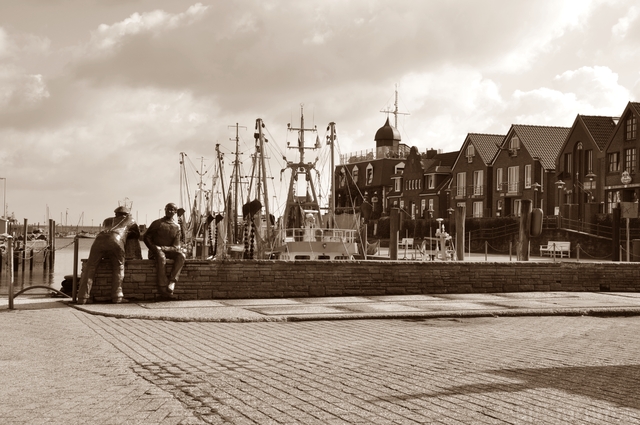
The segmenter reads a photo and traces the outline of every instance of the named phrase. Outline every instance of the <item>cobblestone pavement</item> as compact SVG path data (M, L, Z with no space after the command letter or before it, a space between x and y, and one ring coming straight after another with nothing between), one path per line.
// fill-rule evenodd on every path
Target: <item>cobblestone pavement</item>
M514 317L439 319L229 323L172 322L153 320L121 319L87 314L57 303L37 310L0 311L0 401L0 424L135 424L222 424L539 424L543 423L576 424L640 423L640 342L637 337L640 317Z

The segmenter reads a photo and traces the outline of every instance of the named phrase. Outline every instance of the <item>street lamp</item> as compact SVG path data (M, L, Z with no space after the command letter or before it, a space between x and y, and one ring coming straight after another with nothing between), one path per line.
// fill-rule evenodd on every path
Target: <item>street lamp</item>
M591 204L594 200L594 181L596 177L596 174L592 172L594 171L590 171L584 176L589 179L589 190L585 190L588 196L587 199L587 203ZM590 211L588 212L591 212L591 208ZM585 207L586 209L586 204Z
M560 217L562 216L561 212L562 202L562 198L561 194L563 189L564 189L565 183L563 180L559 180L555 182L555 184L558 189L558 195L557 199L558 209L558 216Z
M536 182L537 183L532 184L532 186L534 193L534 197L533 208L537 208L537 197L538 191L541 187L541 185Z
M2 177L0 177L1 180L3 180L3 203L2 218L6 219L7 218L6 195L6 178Z

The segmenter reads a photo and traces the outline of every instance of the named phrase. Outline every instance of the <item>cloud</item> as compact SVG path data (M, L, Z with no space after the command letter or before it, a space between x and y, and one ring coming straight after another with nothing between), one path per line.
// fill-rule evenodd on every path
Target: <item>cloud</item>
M2 57L7 57L10 53L10 44L7 33L6 32L1 26L0 28L0 59L4 58Z
M619 83L619 75L606 66L585 66L576 70L570 71L566 71L562 74L555 77L555 83L562 88L563 91L569 91L575 94L582 104L594 111L603 110L601 111L611 110L611 108L620 108L620 105L625 105L630 99L630 91Z
M158 33L164 30L173 29L190 24L199 19L205 14L208 8L200 3L196 3L188 8L185 12L176 14L171 14L161 10L157 10L140 14L136 12L126 19L111 25L102 24L92 34L90 45L99 50L112 48L123 42L126 38L137 34L146 33Z
M31 75L25 74L17 67L10 65L0 66L0 113L4 110L10 110L14 112L18 110L28 109L37 105L44 99L48 98L50 95L42 75Z
M570 126L577 114L590 115L617 116L630 100L630 92L618 83L618 75L605 66L589 67L584 66L576 70L569 70L555 77L550 87L542 87L534 90L526 91L516 90L512 96L510 108L516 113L517 122L522 124L543 125Z
M637 23L638 19L640 16L640 7L633 5L628 10L626 15L619 19L617 23L612 27L612 34L616 37L620 39L627 37L633 25Z

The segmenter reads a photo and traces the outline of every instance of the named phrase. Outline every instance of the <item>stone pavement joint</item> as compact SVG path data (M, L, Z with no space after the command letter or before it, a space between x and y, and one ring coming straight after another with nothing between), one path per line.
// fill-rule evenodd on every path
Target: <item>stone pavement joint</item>
M398 319L420 319L477 317L574 315L579 316L629 316L640 315L640 293L544 292L529 292L525 293L412 295L301 298L228 300L179 301L151 303L72 305L83 312L111 317L156 320L210 322L269 322L327 320Z

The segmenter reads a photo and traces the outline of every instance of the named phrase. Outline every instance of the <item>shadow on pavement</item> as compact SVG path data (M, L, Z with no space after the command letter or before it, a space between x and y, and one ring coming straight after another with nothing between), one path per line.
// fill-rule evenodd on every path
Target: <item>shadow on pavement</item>
M640 365L613 365L606 366L564 367L516 369L494 370L486 373L500 375L511 380L517 380L521 382L502 383L498 382L456 386L438 392L408 395L393 398L403 400L476 394L483 393L518 392L536 389L554 389L579 396L597 399L617 406L635 409L640 409L640 398L637 393L637 384L640 380Z

